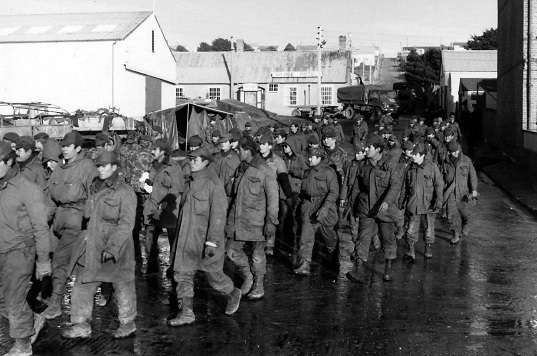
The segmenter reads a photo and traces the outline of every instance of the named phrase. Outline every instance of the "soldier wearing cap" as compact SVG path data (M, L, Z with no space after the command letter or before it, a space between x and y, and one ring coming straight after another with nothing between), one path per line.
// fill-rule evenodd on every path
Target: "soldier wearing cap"
M223 183L225 188L226 193L228 197L231 197L232 190L233 178L235 172L240 163L240 158L238 154L233 150L231 144L229 135L224 135L219 138L220 152L214 156L214 161L213 166L217 175Z
M228 257L238 268L243 278L241 289L242 295L246 295L250 299L261 299L264 295L264 276L266 272L266 257L265 253L266 237L273 235L278 224L278 185L275 172L257 152L258 147L251 137L242 137L240 143L240 151L241 163L236 171L233 186L233 198L227 220L226 234L230 240L227 252ZM251 263L244 250L246 243L252 244Z
M415 145L412 141L408 140L403 142L402 147L401 145L402 153L398 162L399 168L401 172L401 177L405 177L407 172L410 168L413 161L414 152L413 152ZM406 227L408 226L408 220L406 215L402 215L399 220L395 221L396 229L396 239L399 240L403 237L406 231ZM404 198L405 196L402 188L401 191L397 201L398 201L398 208L404 211Z
M320 147L320 143L317 135L315 134L313 134L308 136L307 141L308 147L306 151L307 152L312 148L318 148Z
M7 132L3 137L3 141L9 143L13 151L17 150L16 149L16 144L20 136L17 133L13 132Z
M415 260L415 245L418 241L419 232L422 221L425 221L425 245L424 256L428 259L432 258L432 245L435 240L435 225L436 215L442 207L443 201L442 197L444 184L443 179L438 167L427 155L427 147L422 143L418 143L413 149L412 163L404 176L402 192L403 200L402 204L408 217L408 226L406 236L408 247L406 257L413 263Z
M46 181L46 173L43 167L42 162L37 151L35 149L35 142L31 136L23 136L18 139L16 146L16 161L22 175L30 181L38 185L43 190L45 189Z
M105 145L109 142L110 138L108 134L106 133L100 132L95 135L94 147L91 148L88 152L88 157L95 161L97 157L99 157L106 149L105 150Z
M425 133L425 146L427 150L427 153L429 157L434 163L439 164L439 152L441 149L441 143L436 137L434 128L430 127L427 127Z
M353 125L353 145L356 146L360 144L364 145L368 135L368 126L364 119L362 115L358 114Z
M452 233L451 243L456 245L460 240L461 236L467 236L469 232L469 226L471 218L471 205L474 204L478 196L477 188L478 182L476 171L470 158L463 153L459 144L452 140L447 146L448 157L444 162L442 166L442 172L445 183L443 197L448 219Z
M191 136L188 140L188 151L190 152L201 147L203 145L203 141L201 137L198 135L193 135L195 136Z
M193 304L194 290L194 278L196 271L204 271L210 285L217 291L226 296L227 302L225 313L229 316L238 310L241 297L241 290L234 287L232 280L222 271L225 257L225 228L228 202L223 184L212 169L207 167L212 159L212 154L208 148L204 147L193 151L188 154L192 174L192 178L187 184L180 208L179 219L179 230L172 263L174 271L174 278L177 284L176 291L178 301L182 308L178 316L168 321L169 326L179 326L193 323L195 319Z
M79 132L74 131L65 135L61 143L64 162L56 167L49 179L47 186L50 196L57 206L52 226L53 231L60 239L55 249L53 259L53 293L49 306L42 314L48 319L52 319L61 315L61 304L65 290L65 283L71 272L70 265L76 246L80 243L83 220L83 214L91 184L98 174L97 170L92 160L83 156L82 149L83 139Z
M47 133L43 132L39 132L33 137L35 141L36 149L36 151L41 152L46 141L50 139L50 137Z
M265 161L267 165L274 173L277 178L279 189L279 206L286 204L286 199L293 197L293 193L291 188L286 164L280 156L273 152L273 140L272 136L268 131L259 138L259 150L261 158ZM266 253L270 256L274 254L276 231L269 231L267 228L266 233L271 232L266 237L267 240ZM283 218L280 213L279 218L280 223ZM280 231L283 230L283 225L279 226ZM282 212L287 213L288 209Z
M239 142L242 135L241 130L235 127L229 131L229 132L231 147L231 149L239 155Z
M459 125L455 120L455 113L451 112L449 115L448 120L447 119L449 127L453 130L454 136L454 140L458 141L459 143L462 138L462 133Z
M336 172L338 176L338 184L341 185L345 176L345 171L347 167L348 163L348 159L346 151L341 147L337 143L337 133L333 127L327 126L323 131L323 142L326 153L326 160L327 164L333 168Z
M397 246L395 236L395 221L399 218L397 202L400 192L402 179L398 163L389 157L384 150L386 146L385 142L380 136L373 136L368 139L367 146L367 158L358 173L357 180L359 195L354 214L359 217L359 234L356 246L356 253L355 268L346 275L351 281L360 282L364 281L364 266L368 259L370 244L375 235L380 231L385 258L384 281L392 280L391 273L392 261L396 258Z
M341 145L342 144L345 142L345 136L343 130L343 129L336 116L333 119L333 128L335 129L336 133L337 143Z
M283 154L283 144L287 144L287 138L288 134L286 130L284 128L280 128L275 131L274 138L274 140L275 144L273 148L273 152L280 156L284 155Z
M217 120L215 116L214 115L209 117L209 124L204 128L203 135L204 142L209 144L214 143L213 136L214 138L214 133L215 131L219 131L219 128L217 124ZM219 132L217 136L218 138L219 136Z
M301 231L297 261L294 271L295 274L304 275L309 275L313 249L316 236L319 232L323 238L326 249L330 255L336 250L337 238L334 229L337 222L337 201L339 194L338 178L335 172L328 164L325 160L326 154L324 150L320 148L313 148L308 151L308 163L310 168L306 173L302 182L300 195L301 203L299 208L301 225Z
M306 151L307 147L306 136L301 132L299 132L299 127L297 122L292 122L290 126L290 131L288 135L286 140L289 145L294 153L303 155Z
M143 213L145 222L148 226L146 233L146 248L149 253L148 264L148 271L151 272L158 270L158 246L157 241L164 228L166 228L169 245L171 248L176 235L178 208L181 197L185 187L184 173L179 165L170 160L169 156L171 149L169 143L164 139L156 139L152 152L153 156L153 165L151 171L141 178L148 176L143 182L144 189L149 193L149 198L145 201ZM168 277L172 272L171 267L168 271Z
M211 136L211 140L208 144L208 147L212 153L213 154L215 154L219 152L220 150L220 146L219 141L222 136L220 131L216 129L212 131Z
M134 191L119 175L119 157L116 152L105 151L95 161L99 175L89 189L89 197L86 203L85 214L87 228L83 232L84 242L80 249L80 254L76 261L75 269L77 277L72 291L71 304L71 326L62 332L62 336L68 338L87 338L91 336L91 323L94 300L97 289L102 282L112 283L118 312L119 328L113 332L113 338L123 338L133 334L136 330L135 319L137 314L136 303L134 243L132 237L132 233L136 212L136 197Z
M57 165L62 163L62 149L60 145L57 141L53 139L49 139L44 143L43 148L41 153L42 155L42 164L46 167L47 171L46 177L47 181L52 171L56 169Z
M244 126L246 127L242 133L243 136L248 136L252 137L253 136L252 125L250 122L246 122Z
M426 130L428 126L425 123L425 117L421 116L420 116L416 125L416 131L419 136L422 137L426 135Z
M410 119L408 127L404 130L403 135L404 137L408 137L409 139L414 140L419 136L417 127L416 126L418 122L418 120L416 116L412 116L412 118Z
M39 280L46 276L51 274L50 251L50 241L52 237L47 222L47 208L45 204L45 197L42 189L19 174L17 169L13 166L15 162L15 155L9 143L0 142L0 209L2 213L0 217L0 308L9 321L9 336L15 340L13 347L6 355L32 355L32 349L30 337L34 334L34 315L27 301L27 295L30 288L30 281L35 269L36 276Z

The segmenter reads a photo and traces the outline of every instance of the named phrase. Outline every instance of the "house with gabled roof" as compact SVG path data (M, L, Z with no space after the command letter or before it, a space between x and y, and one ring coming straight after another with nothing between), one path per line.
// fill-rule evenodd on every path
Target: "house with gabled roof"
M175 105L176 62L157 19L153 12L123 12L17 15L0 15L0 101L17 102L44 102L57 105L69 111L116 107L121 114L134 118L142 118L146 113Z

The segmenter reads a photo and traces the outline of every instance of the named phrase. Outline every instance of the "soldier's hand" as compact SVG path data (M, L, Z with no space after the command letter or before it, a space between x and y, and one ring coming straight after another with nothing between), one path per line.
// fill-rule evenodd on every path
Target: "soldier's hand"
M103 264L108 262L111 261L115 263L116 263L115 258L112 254L106 251L103 251L101 255L101 263Z
M345 208L346 206L346 201L345 199L341 199L339 202L339 208Z
M387 202L383 202L379 208L378 212L380 213L385 212L388 208L388 204Z
M274 236L276 232L276 226L273 224L269 222L267 222L264 227L264 235L265 237Z
M205 248L204 253L205 257L210 258L214 257L216 254L218 245L215 243L207 241L205 244Z
M473 192L472 190L472 198L474 198L474 199L478 197L478 193L475 189Z
M37 280L42 280L45 276L50 276L52 272L51 269L51 263L50 259L44 262L36 261L36 276Z

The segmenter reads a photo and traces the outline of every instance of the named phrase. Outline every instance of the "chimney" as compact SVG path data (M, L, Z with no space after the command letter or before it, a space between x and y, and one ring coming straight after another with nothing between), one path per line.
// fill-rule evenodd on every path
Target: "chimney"
M347 37L344 35L340 35L339 38L339 50L342 51L342 52L347 50Z
M236 44L236 51L239 52L244 52L244 47L245 47L244 45L245 43L243 39L237 39Z

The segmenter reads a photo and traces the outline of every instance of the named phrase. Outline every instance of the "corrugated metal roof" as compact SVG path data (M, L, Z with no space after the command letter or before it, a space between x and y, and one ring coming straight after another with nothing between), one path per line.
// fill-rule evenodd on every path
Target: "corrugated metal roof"
M497 50L478 50L462 51L442 50L442 64L444 72L497 72Z
M0 15L0 43L37 42L87 41L106 40L122 40L141 24L152 13L145 11L137 12L119 12L85 13L58 14Z
M317 52L303 51L289 51L285 52L275 51L273 52L226 52L174 52L177 63L177 83L192 84L197 83L201 84L224 83L230 83L228 74L229 66L233 65L233 74L235 83L266 83L272 81L272 72L317 72ZM324 51L322 57L322 64L323 82L346 83L349 74L350 60L349 52Z

